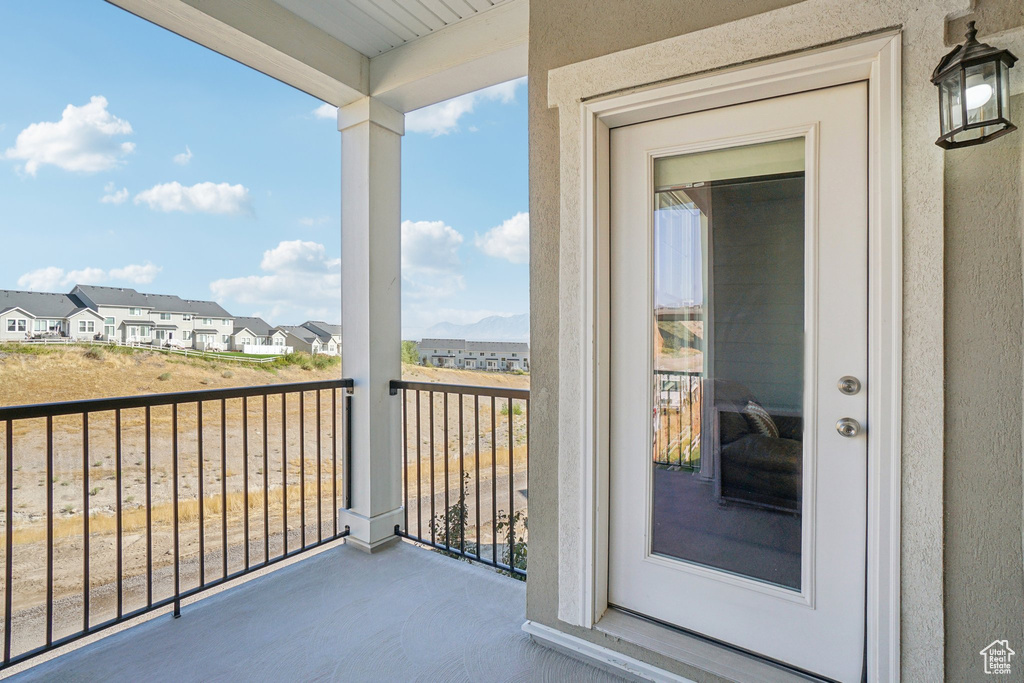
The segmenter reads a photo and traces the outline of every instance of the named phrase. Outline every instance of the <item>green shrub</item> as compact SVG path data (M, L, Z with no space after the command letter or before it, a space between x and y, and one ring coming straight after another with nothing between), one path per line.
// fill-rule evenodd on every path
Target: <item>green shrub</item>
M94 360L102 360L104 356L104 352L103 349L96 347L91 347L85 351L84 356L86 358Z
M226 370L222 372L222 377L226 379L231 379L234 375L233 371L229 370Z
M503 510L499 510L495 527L495 541L504 534L505 538L502 549L502 562L511 567L525 571L527 567L527 542L525 538L528 522L528 518L524 511L520 510L515 511L510 518ZM524 576L511 572L502 572L520 580L525 580ZM522 533L517 537L515 529L522 525Z
M419 359L418 346L416 342L412 341L402 341L402 346L401 351L403 363L412 364L419 364Z
M469 472L464 472L463 477L461 494L458 501L450 505L446 511L437 514L431 522L432 529L436 544L455 549L461 549L465 543L465 533L469 518L469 510L466 501L469 497ZM455 556L456 554L440 551L444 554Z
M161 374L156 378L160 381L166 381L170 380L171 376L171 373L167 372L165 372Z
M523 415L523 406L518 403L512 403L512 412L514 416L519 416ZM501 406L500 414L507 417L509 410L508 405L508 401Z

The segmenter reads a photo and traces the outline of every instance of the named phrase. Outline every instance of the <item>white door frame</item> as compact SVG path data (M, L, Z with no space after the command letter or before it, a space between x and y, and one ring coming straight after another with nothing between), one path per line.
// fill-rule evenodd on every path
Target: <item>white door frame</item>
M867 648L869 680L899 680L900 659L900 548L902 296L901 33L891 31L860 40L653 87L578 102L579 138L583 261L579 275L584 308L582 346L580 386L560 386L560 401L575 400L578 418L560 415L560 459L579 457L579 508L575 519L560 518L560 538L576 533L582 541L560 558L559 618L591 629L607 611L608 504L609 270L608 247L609 213L609 130L614 127L858 81L869 82L869 262L868 457ZM563 577L575 567L579 579L563 587ZM563 452L572 441L578 443L576 454ZM573 115L563 105L561 117Z

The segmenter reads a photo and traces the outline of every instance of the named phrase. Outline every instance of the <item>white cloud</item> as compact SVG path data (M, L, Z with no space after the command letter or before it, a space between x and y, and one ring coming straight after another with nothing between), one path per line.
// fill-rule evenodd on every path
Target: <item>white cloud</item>
M82 269L69 271L64 278L64 284L68 285L79 284L100 284L109 278L103 269L92 267L88 267Z
M159 184L136 195L134 199L135 204L146 204L152 209L166 212L179 211L189 213L232 214L251 213L249 190L241 184L235 184L205 182L186 187L176 181L169 183Z
M404 294L410 297L435 299L450 295L464 288L464 281L459 269L461 264L458 251L465 238L453 228L442 221L407 221L401 223L401 256L402 278L405 285Z
M88 104L79 107L69 104L63 111L61 121L33 123L19 133L14 146L3 153L6 158L24 161L24 171L34 177L41 165L50 164L65 170L88 173L110 170L122 164L124 156L135 150L135 144L131 142L118 142L115 138L134 133L130 123L113 115L107 110L108 102L104 96L93 96Z
M401 222L401 260L403 268L434 270L451 270L459 266L458 249L465 239L458 231L441 221L406 221Z
M34 270L24 274L18 278L17 283L20 288L35 291L42 291L53 290L63 286L63 282L65 277L65 271L61 268L51 266Z
M261 261L260 269L270 272L290 272L303 273L314 272L321 269L325 264L332 268L338 265L335 260L327 259L326 250L323 244L310 241L293 240L280 242L277 247L265 252Z
M77 284L98 284L114 281L136 284L145 284L153 281L162 268L147 262L141 265L134 264L112 269L108 272L100 268L92 267L69 271L53 266L37 269L24 274L17 281L19 287L35 291L49 291L66 289Z
M134 264L119 268L112 269L109 274L111 279L128 281L137 284L147 284L153 281L162 268L147 262L143 265Z
M210 289L215 299L251 306L259 306L271 324L298 323L310 318L318 318L330 321L340 320L341 294L340 259L328 257L325 246L315 242L297 240L280 242L276 247L264 252L259 268L266 274L222 279L211 282Z
M337 107L326 103L324 103L313 110L312 115L318 119L330 119L337 120Z
M184 166L188 164L192 158L193 154L188 146L186 144L185 152L180 153L175 155L172 160L176 164Z
M405 119L406 132L427 133L434 137L447 134L458 130L460 117L473 112L477 104L482 101L499 101L506 104L514 101L517 87L525 82L525 77L473 92L408 113Z
M474 242L479 249L489 256L506 260L516 264L524 264L529 262L529 213L521 212L506 220L502 224L491 229L481 236L476 234Z
M100 198L100 203L120 204L124 203L129 197L129 192L125 187L117 191L115 183L109 181L104 188L105 194Z

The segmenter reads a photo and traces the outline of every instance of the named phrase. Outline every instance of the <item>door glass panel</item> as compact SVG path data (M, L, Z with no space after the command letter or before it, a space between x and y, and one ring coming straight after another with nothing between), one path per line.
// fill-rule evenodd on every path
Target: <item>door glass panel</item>
M801 553L804 327L804 138L655 159L653 272L654 334L652 391L654 410L651 552L798 590L801 584Z

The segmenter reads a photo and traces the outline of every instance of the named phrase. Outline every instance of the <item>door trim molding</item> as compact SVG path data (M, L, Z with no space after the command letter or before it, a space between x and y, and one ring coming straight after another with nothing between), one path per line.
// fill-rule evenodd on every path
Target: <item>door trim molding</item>
M902 364L902 214L901 33L890 32L765 62L610 95L560 92L566 84L552 71L548 98L560 109L563 173L567 159L578 158L574 177L562 179L563 221L566 204L579 200L579 233L561 240L562 271L560 288L559 471L559 620L592 629L607 610L608 541L609 289L608 227L609 223L609 130L614 127L866 80L869 93L869 290L868 519L866 641L869 680L899 680L900 667L900 524Z

